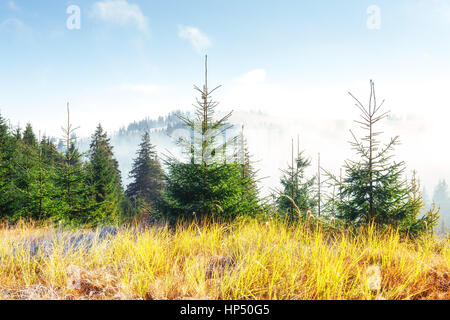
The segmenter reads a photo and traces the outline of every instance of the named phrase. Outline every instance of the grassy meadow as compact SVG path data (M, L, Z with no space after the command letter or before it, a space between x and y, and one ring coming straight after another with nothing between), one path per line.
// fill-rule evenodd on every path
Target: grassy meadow
M246 220L229 223L193 223L182 225L175 229L164 226L141 228L121 228L117 233L101 237L95 230L65 231L52 226L38 226L31 223L20 223L14 226L3 225L0 230L0 299L240 299L359 299L450 299L450 241L427 238L411 241L401 238L395 230L378 231L371 227L361 230L356 234L311 224L293 226L283 222ZM83 234L90 235L89 242L73 242L74 238L83 240ZM44 245L31 247L39 239L47 239Z

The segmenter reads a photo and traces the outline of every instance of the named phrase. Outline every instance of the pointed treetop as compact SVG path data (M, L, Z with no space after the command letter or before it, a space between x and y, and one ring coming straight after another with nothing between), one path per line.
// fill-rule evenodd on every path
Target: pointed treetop
M208 57L209 56L205 55L205 91L207 91L208 83Z

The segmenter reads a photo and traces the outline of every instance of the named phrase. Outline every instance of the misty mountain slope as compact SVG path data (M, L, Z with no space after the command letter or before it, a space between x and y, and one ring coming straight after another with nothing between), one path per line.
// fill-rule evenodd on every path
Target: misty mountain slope
M317 169L317 152L321 151L323 154L324 164L327 168L336 172L341 159L345 159L347 150L334 143L336 147L321 150L321 141L328 139L346 141L347 122L343 121L335 121L331 124L315 124L305 120L271 116L258 112L234 112L229 122L234 126L227 132L228 138L239 135L243 125L249 149L255 168L258 172L259 184L261 188L262 195L266 196L279 187L280 169L286 168L289 163L291 157L292 139L294 139L294 150L296 154L299 139L300 150L305 150L307 156L311 158L312 165L307 172L308 176L316 175ZM119 163L125 187L130 182L128 175L143 133L149 130L151 141L155 146L159 156L162 159L171 154L182 160L184 156L182 150L175 142L178 137L190 135L176 115L180 110L156 119L148 118L130 123L127 127L120 128L117 132L110 134L111 142L114 147L114 153ZM90 138L83 138L78 141L80 150L86 152L89 148ZM226 114L218 112L217 117ZM305 135L312 132L313 134ZM188 116L192 115L184 113Z

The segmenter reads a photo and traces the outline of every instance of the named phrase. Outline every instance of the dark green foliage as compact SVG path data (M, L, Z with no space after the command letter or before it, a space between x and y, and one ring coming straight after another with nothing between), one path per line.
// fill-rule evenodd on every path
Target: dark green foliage
M64 162L64 158L58 150L54 142L49 138L44 136L41 140L40 145L42 154L42 158L45 165L47 165L55 167L58 165L62 164Z
M92 189L88 182L89 182L85 166L81 160L81 155L72 141L68 152L67 150L66 150L62 159L58 161L57 169L56 184L58 187L59 195L58 200L60 209L56 217L57 220L75 223L83 223L90 221L91 215L89 211L92 201L90 197L90 192Z
M59 192L59 203L60 209L56 218L61 221L76 223L84 223L90 220L91 216L88 211L91 205L90 192L91 189L88 183L87 173L81 159L82 156L76 147L76 136L75 131L79 128L74 128L70 121L70 113L69 104L67 104L67 121L66 126L62 128L64 136L64 152L62 157L54 155L54 150L56 150L56 146L52 145L47 152L57 164L57 176L56 181Z
M14 145L15 140L9 133L9 129L4 118L0 115L0 191L0 219L4 219L10 215L15 201L15 187L13 183L14 169L14 160L16 149Z
M177 142L183 146L189 162L183 163L172 157L166 160L168 171L166 192L164 196L164 210L172 217L192 217L195 212L196 217L217 215L228 218L240 215L256 214L258 207L258 200L254 191L253 177L245 174L245 164L235 164L236 157L228 155L228 146L232 146L237 138L226 139L226 132L231 126L227 122L232 113L227 114L219 120L214 120L214 112L218 103L211 100L211 94L221 86L209 91L208 86L206 67L205 83L202 89L195 87L201 96L196 105L195 115L192 119L180 115L180 118L190 133L190 139L182 138Z
M248 191L248 187L253 183L249 178L242 178L242 168L240 164L233 163L229 164L213 163L206 166L199 164L183 163L175 161L169 161L168 166L167 188L164 196L165 204L165 208L171 217L185 217L183 218L202 217L233 218L242 215L256 215L260 207L256 195Z
M32 129L31 125L28 124L22 136L19 129L14 136L7 135L3 137L6 143L2 144L5 151L5 156L2 160L2 167L3 177L0 178L2 186L2 198L0 201L4 218L15 219L23 218L28 219L45 219L53 215L58 209L55 201L54 170L53 164L48 161L43 155L43 144L39 143Z
M31 217L38 220L44 220L57 215L61 208L58 202L59 190L55 182L57 175L57 169L56 171L59 156L52 151L55 151L53 144L44 138L39 144L38 157L38 165L34 183L33 184L36 191L32 193L34 197L34 213Z
M289 166L287 170L282 170L283 174L281 181L282 189L277 197L276 202L278 209L282 212L287 214L290 219L297 219L299 215L298 209L303 216L306 216L310 211L310 213L314 212L317 206L317 200L313 192L315 182L316 178L305 178L305 171L311 164L310 160L304 157L302 152L298 152L297 156L294 161L294 164Z
M27 125L21 140L15 140L15 146L16 150L14 160L14 169L13 182L15 186L16 198L16 209L14 213L14 218L33 218L37 219L42 212L40 212L39 203L42 196L39 183L39 175L40 171L39 166L39 155L40 151L36 137L30 124Z
M258 193L257 180L256 178L257 172L253 167L249 150L247 140L244 134L244 127L243 125L238 139L236 139L237 143L237 147L235 152L235 156L234 163L240 164L241 168L241 176L244 181L249 181L245 183L249 192Z
M429 234L433 234L440 215L440 210L433 204L429 209L425 209L426 206L420 189L420 182L416 177L416 173L414 170L409 186L410 188L408 196L409 202L414 204L415 211L411 211L398 226L400 231L408 234L413 237L418 235L427 233ZM423 214L422 211L426 211Z
M89 161L87 167L87 182L89 187L90 201L91 205L88 209L89 214L86 218L86 222L94 224L101 222L116 222L120 219L121 211L121 204L123 200L123 193L120 174L117 161L113 155L112 147L106 133L102 128L100 124L92 137L89 154Z
M154 210L159 202L163 191L163 176L164 174L153 146L150 141L150 136L148 132L145 132L142 139L138 152L138 156L134 161L130 176L134 180L127 186L126 194L135 208L135 213L141 212L143 210L147 212L147 213Z
M255 215L259 211L264 209L265 205L263 205L259 199L259 189L257 183L258 181L257 176L258 172L254 169L246 138L244 134L244 127L243 125L239 136L238 143L237 157L234 163L240 167L241 173L241 185L242 191L241 200L245 207L240 210L241 214L250 215Z
M398 137L392 138L387 145L383 146L376 138L380 133L374 131L374 125L387 116L387 113L377 114L383 104L378 105L376 100L374 84L371 80L371 93L368 107L366 108L354 97L361 112L362 121L357 121L367 133L360 141L352 132L354 140L352 144L360 159L353 161L345 162L345 175L342 182L332 176L339 189L335 206L337 213L337 217L354 224L366 224L373 222L379 225L391 225L399 228L403 231L412 233L427 229L432 229L435 217L432 212L418 219L422 205L421 198L410 195L419 192L403 178L405 167L404 162L394 162L392 152L398 141Z
M119 220L123 210L122 202L123 196L120 174L117 163L112 154L112 149L106 136L99 127L92 142L89 163L82 162L82 156L75 147L74 137L69 137L73 130L68 121L66 147L63 153L59 152L53 142L45 136L39 142L29 123L22 134L20 128L13 130L7 126L6 122L0 115L0 219L16 220L21 219L46 220L50 218L56 221L73 224L88 223L95 224Z
M23 134L22 139L25 145L31 147L37 147L38 142L34 133L32 127L30 123L28 123Z

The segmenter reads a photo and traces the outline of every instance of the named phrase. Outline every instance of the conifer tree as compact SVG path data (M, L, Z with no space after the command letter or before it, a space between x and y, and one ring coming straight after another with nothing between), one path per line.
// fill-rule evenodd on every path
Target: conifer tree
M92 138L89 152L88 175L88 182L89 184L92 204L90 213L88 219L89 223L97 223L114 222L120 220L121 210L121 206L123 199L123 192L121 184L121 179L117 161L114 157L110 141L103 129L99 124Z
M248 146L247 140L244 134L244 126L243 124L238 138L238 150L236 151L237 155L236 162L241 165L241 174L243 178L249 177L253 179L257 173L254 169L251 162L251 158ZM256 188L256 181L254 181L253 187Z
M38 220L45 220L58 214L61 209L58 203L58 189L55 183L57 174L57 165L52 157L58 158L58 155L49 153L51 146L47 138L40 139L40 132L39 137L40 142L38 148L38 167L36 177L35 175L34 189L31 193L31 198L33 202L32 217Z
M0 186L2 191L0 195L0 212L2 218L15 219L23 218L28 219L46 219L64 212L61 207L59 189L56 183L58 167L63 159L49 138L45 137L37 139L30 124L27 125L23 135L19 127L11 134L3 118L0 117Z
M14 160L14 176L13 178L16 194L15 198L16 202L15 212L13 213L14 219L23 218L27 219L38 218L39 210L39 152L38 141L33 131L31 124L28 123L22 135L20 135L20 131L18 128L16 135L16 150Z
M350 93L351 97L356 101L356 105L361 112L361 120L355 121L368 133L361 139L356 138L355 134L351 131L354 140L351 144L360 159L346 162L344 167L345 173L342 182L330 175L338 186L338 198L343 200L336 203L337 216L349 222L356 224L366 224L372 222L381 225L392 225L401 228L406 231L414 224L416 229L424 229L418 225L431 227L433 223L433 214L418 219L417 215L421 207L420 201L410 197L414 189L403 176L405 168L405 163L392 161L392 151L398 143L398 136L391 139L384 147L377 138L381 133L375 131L375 125L387 116L389 112L381 113L379 112L384 103L378 104L375 93L374 83L370 81L371 92L367 108Z
M297 155L287 169L281 171L284 173L281 179L282 190L280 191L276 201L278 208L282 213L286 213L290 219L297 219L299 213L296 211L299 210L305 217L308 211L313 212L317 206L317 200L313 193L313 187L315 182L315 178L306 178L305 174L305 170L311 165L311 161L304 156L304 153L298 146ZM294 153L292 149L292 157Z
M27 216L28 208L28 203L26 200L26 194L24 191L26 179L26 169L24 165L24 153L22 137L20 127L13 131L6 123L6 120L0 116L0 191L0 219L9 219Z
M216 216L230 218L240 214L256 214L258 207L258 199L254 197L244 197L247 191L242 179L240 164L236 164L228 154L227 146L232 145L236 137L219 141L219 137L224 137L231 126L228 121L232 113L227 114L218 120L214 119L214 113L218 103L212 100L211 96L220 86L210 90L208 84L207 56L205 62L205 83L202 89L195 86L195 90L200 93L200 98L196 102L195 116L191 118L179 116L184 125L191 133L191 139L180 139L178 143L183 146L189 162L184 163L172 157L166 160L168 171L166 191L164 195L165 210L174 218L181 216L187 217Z
M410 192L408 196L409 202L415 204L416 210L407 215L405 219L401 221L399 228L401 231L405 231L412 236L415 236L420 234L427 233L432 235L439 219L440 213L440 209L433 203L431 207L427 209L421 190L421 186L420 181L417 177L417 172L413 171L412 177L409 184L410 188ZM421 211L425 211L423 215Z
M219 142L219 137L223 137L225 132L233 126L227 122L232 115L232 111L218 120L214 119L215 110L219 103L212 99L212 94L222 86L218 86L211 90L208 88L208 82L207 55L205 61L205 83L202 89L194 85L194 89L200 93L200 99L196 98L195 111L195 115L192 119L178 113L178 116L182 122L191 132L191 140L186 140L182 138L177 142L185 148L186 152L189 156L192 163L201 164L204 168L219 161L226 162L224 158L220 159L219 156L226 152L226 146L232 143L232 141L237 137L233 137L227 141Z
M36 136L33 131L32 127L30 123L29 122L26 126L26 127L23 134L22 139L25 145L32 147L36 147L38 143Z
M40 146L42 151L42 158L44 163L51 166L56 167L57 164L61 164L63 162L63 158L60 153L59 153L55 144L50 138L44 135L41 140L40 142Z
M9 128L5 119L0 115L0 191L0 220L5 219L10 217L14 200L13 170L14 166L13 160L15 147L13 139L9 133Z
M73 126L70 120L70 111L69 104L67 104L67 119L66 126L62 127L64 142L64 150L62 159L57 159L58 163L58 175L57 184L60 190L60 202L61 208L59 218L61 220L69 220L75 223L88 220L89 213L87 209L89 204L89 186L81 158L82 156L76 146L76 136L75 132L78 128ZM53 144L52 151L56 148Z
M151 143L149 133L145 132L138 150L137 157L134 161L131 171L129 175L132 181L127 187L126 194L133 204L138 206L140 211L143 209L147 211L155 208L157 203L160 201L163 189L163 176L164 174L160 164L154 147Z
M258 180L257 177L258 171L254 169L249 149L247 140L244 133L244 126L243 124L240 133L237 140L238 142L238 147L236 151L235 162L240 167L241 171L241 183L244 190L242 197L244 202L248 200L251 204L258 196L259 190L257 184Z

